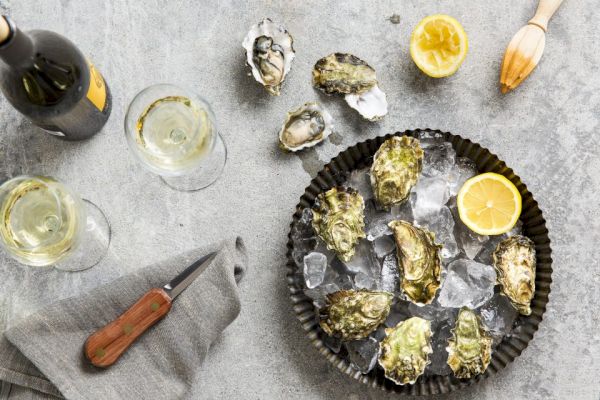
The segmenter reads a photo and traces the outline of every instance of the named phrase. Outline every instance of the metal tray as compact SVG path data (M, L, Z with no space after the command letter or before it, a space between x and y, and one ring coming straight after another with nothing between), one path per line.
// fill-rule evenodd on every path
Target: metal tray
M495 374L520 355L532 338L542 320L549 298L552 270L551 246L544 218L538 204L517 175L502 161L488 150L469 140L450 133L427 129L417 129L382 136L359 143L347 149L331 160L312 180L302 196L294 214L291 228L297 223L304 208L312 206L317 195L337 185L343 184L352 170L371 166L373 156L383 141L394 135L406 135L416 137L419 132L426 131L442 135L455 149L457 156L467 157L475 162L480 172L495 172L503 175L516 185L522 196L522 211L523 233L534 241L537 254L536 289L531 305L532 313L528 316L518 315L519 329L501 342L493 353L491 362L485 373L470 379L457 379L453 375L445 376L420 377L415 384L400 386L385 378L381 369L377 368L365 375L354 369L340 354L336 354L324 345L322 339L324 335L319 325L311 299L303 294L303 273L297 266L292 257L293 244L289 233L287 248L287 280L294 311L307 335L319 352L341 371L365 384L391 392L408 395L426 395L452 392L473 384Z

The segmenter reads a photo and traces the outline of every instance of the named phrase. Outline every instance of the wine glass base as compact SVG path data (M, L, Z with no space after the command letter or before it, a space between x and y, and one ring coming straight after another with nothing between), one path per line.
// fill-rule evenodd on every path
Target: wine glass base
M63 261L59 261L54 267L59 270L73 272L86 270L98 264L106 256L111 240L111 227L105 215L101 209L93 203L85 199L82 199L84 204L87 217L85 230L77 249Z
M213 184L222 174L227 158L227 147L221 135L217 133L215 146L211 153L207 155L203 161L198 167L182 176L160 176L161 180L168 186L178 191L191 192L203 189Z

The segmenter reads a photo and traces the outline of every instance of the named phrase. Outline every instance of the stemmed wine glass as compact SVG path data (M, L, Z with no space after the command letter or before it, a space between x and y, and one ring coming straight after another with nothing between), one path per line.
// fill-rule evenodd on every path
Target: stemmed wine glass
M68 271L79 271L87 269L99 263L106 254L110 243L110 226L103 212L94 204L81 198L69 187L51 177L23 175L8 180L0 186L0 246L13 258L25 265L42 267L53 266L58 269Z
M125 132L130 149L146 168L159 175L168 186L181 191L195 191L211 185L221 174L227 158L226 145L218 132L214 115L208 103L199 96L177 86L169 84L158 84L146 88L136 95L130 104L125 117Z

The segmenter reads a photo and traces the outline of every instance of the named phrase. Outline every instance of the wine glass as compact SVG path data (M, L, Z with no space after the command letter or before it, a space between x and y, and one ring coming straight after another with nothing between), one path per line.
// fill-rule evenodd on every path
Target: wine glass
M109 224L103 212L93 203L82 199L67 186L52 177L23 175L8 180L0 186L0 246L13 258L25 265L41 267L52 266L58 269L68 271L79 271L87 269L99 263L106 254L110 243L111 232Z
M146 168L159 175L166 184L174 189L182 191L194 191L210 186L221 174L227 158L226 145L218 132L214 115L208 103L200 97L180 87L169 84L157 84L146 88L137 94L130 104L125 117L125 132L130 149Z

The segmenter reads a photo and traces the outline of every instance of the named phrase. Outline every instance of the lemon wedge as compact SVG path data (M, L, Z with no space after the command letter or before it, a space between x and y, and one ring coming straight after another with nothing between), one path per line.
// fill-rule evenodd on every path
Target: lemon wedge
M502 175L495 173L484 173L467 180L460 190L457 197L457 205L460 218L463 223L473 231L482 235L497 235L505 233L512 229L518 220L521 213L522 203L521 195L515 185Z
M439 78L449 76L455 73L465 59L468 49L468 38L461 24L455 19L447 15L438 14L427 17L421 20L412 33L410 41L410 54L417 67L430 77Z

